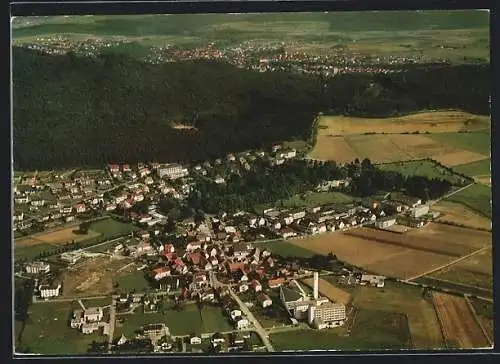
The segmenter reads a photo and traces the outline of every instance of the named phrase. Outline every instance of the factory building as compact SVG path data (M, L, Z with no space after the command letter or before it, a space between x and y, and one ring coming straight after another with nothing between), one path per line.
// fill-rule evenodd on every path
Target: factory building
M343 325L346 319L346 314L345 305L341 303L332 303L326 297L319 298L319 275L315 271L314 276L313 294L312 297L307 295L296 281L291 282L297 287L280 287L280 298L292 318L298 320L307 320L310 325L317 329L321 329L329 327L334 327Z

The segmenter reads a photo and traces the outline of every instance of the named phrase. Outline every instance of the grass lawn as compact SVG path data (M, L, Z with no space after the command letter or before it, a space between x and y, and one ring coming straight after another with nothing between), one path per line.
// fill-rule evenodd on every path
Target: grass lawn
M15 260L23 259L31 260L40 254L44 252L51 252L58 248L50 244L45 243L41 243L36 245L21 247L14 247L14 254Z
M111 297L108 297L104 298L88 299L82 300L83 305L87 308L92 307L100 307L107 306L111 305L112 301L112 299Z
M270 241L272 242L259 243L255 243L255 246L268 249L272 253L276 255L286 256L303 257L312 257L315 253L306 249L296 246L286 241Z
M424 176L430 178L436 178L445 179L449 181L454 185L459 185L462 178L432 162L428 161L409 161L407 162L398 162L386 164L377 165L377 169L388 171L395 171L400 173L406 176Z
M107 337L97 334L85 335L69 327L67 322L75 304L64 302L66 303L52 302L50 303L39 303L31 305L29 311L30 318L22 334L21 342L15 346L20 350L50 355L61 354L59 355L85 354L92 341L105 341ZM15 322L16 329L16 333L19 333L21 322Z
M118 283L118 290L122 292L129 292L134 290L138 291L142 291L151 288L149 283L146 279L144 275L144 271L140 270L140 271L135 270L130 273L121 274L116 277L114 281Z
M451 167L456 171L472 177L482 175L487 175L491 174L491 159L486 159L475 162L455 166Z
M447 200L460 203L464 205L472 210L485 216L490 218L492 217L491 198L491 187L484 185L478 184L474 184L474 185L460 192L449 197Z
M166 312L163 314L159 312L144 313L142 306L137 308L133 314L118 315L116 319L120 318L124 319L123 324L117 324L114 334L114 338L119 338L123 334L128 338L134 338L136 331L140 330L144 325L151 324L158 324L163 323L170 328L170 325L168 324Z
M201 317L200 313L196 304L185 304L181 311L177 311L170 309L165 310L166 323L169 328L172 335L188 335L192 333L201 334L204 329L204 324ZM213 322L216 321L214 312L207 315L212 315Z
M212 332L216 332L229 331L233 329L232 325L229 322L228 317L224 316L220 307L212 306L204 306L202 309L202 314L203 328L205 333Z
M491 144L491 137L490 130L467 133L458 133L454 132L448 133L434 133L427 135L432 139L443 144L481 154L484 154L487 158L490 154Z
M105 239L114 237L114 236L127 234L138 229L132 224L128 223L124 223L111 218L105 219L97 221L91 224L90 229L99 233L103 235L100 236Z

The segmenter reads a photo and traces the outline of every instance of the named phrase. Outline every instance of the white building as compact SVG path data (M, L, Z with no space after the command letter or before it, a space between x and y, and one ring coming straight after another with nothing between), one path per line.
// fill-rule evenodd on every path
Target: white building
M345 305L341 303L336 303L326 302L322 304L313 304L309 306L308 315L308 323L312 326L317 329L325 329L323 328L342 326L346 319L346 314Z
M243 329L248 327L249 326L249 322L247 318L243 316L241 317L240 317L236 323L237 330L238 329Z
M31 262L33 263L28 263L25 268L27 273L31 274L48 273L50 270L50 266L48 263L42 262Z
M91 334L97 331L98 331L100 326L98 322L90 322L82 324L81 328L81 332L84 334Z
M49 285L40 285L39 287L40 297L43 298L47 298L56 297L60 295L61 288L61 284L59 283L55 283L57 284Z
M169 164L158 168L157 172L159 177L161 178L166 177L171 179L175 179L187 176L189 173L188 169L179 164Z

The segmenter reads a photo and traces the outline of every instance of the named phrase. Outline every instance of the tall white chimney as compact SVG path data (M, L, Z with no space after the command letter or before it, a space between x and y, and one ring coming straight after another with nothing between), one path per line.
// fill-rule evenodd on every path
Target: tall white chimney
M313 285L314 292L313 290L314 299L318 300L318 294L319 286L318 288L319 282L319 276L318 272L314 272L314 287Z

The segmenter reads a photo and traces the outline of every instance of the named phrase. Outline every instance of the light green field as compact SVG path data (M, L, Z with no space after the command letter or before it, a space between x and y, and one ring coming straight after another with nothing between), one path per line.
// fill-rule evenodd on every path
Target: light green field
M492 214L491 199L491 187L485 185L479 184L474 184L474 185L448 198L449 201L457 202L462 204L474 211L491 218Z
M110 218L108 219L100 220L91 224L90 230L100 233L102 238L106 239L118 236L119 235L125 235L137 229L134 225L129 223L124 223Z
M430 178L434 178L445 179L449 181L454 185L459 185L462 180L462 178L453 173L448 171L440 166L432 162L428 161L407 161L403 162L398 162L387 164L382 164L377 166L378 169L389 171L395 171L400 173L406 176L424 176Z
M312 257L315 253L311 251L302 248L285 241L271 241L273 242L259 243L254 244L261 248L268 249L272 253L278 255L284 256L305 257Z
M486 158L490 156L491 146L491 137L490 130L488 129L485 131L480 132L462 133L439 133L429 134L428 136L432 139L443 144L451 146L460 149L466 150L477 153L485 155Z
M488 175L491 173L491 159L488 158L483 160L471 163L454 166L453 169L454 170L469 176L473 176Z

